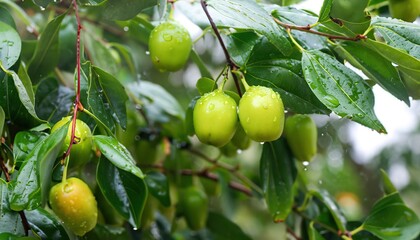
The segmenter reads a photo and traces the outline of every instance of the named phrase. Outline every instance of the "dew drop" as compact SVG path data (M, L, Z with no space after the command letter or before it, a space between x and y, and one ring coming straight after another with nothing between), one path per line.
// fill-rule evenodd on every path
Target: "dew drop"
M339 106L340 104L338 100L338 99L331 95L327 95L323 98L327 101L327 105L331 106L329 107L334 107L334 108Z
M127 26L126 26L122 29L126 32L129 31L129 27Z
M213 103L210 103L208 107L210 111L211 110L214 110L215 106Z
M172 40L172 35L167 34L163 34L163 38L164 40L169 42L170 41Z

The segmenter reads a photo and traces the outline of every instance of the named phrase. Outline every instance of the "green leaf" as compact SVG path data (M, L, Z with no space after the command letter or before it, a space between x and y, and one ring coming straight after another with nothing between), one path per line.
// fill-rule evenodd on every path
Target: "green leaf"
M148 172L145 178L146 183L149 191L151 195L152 195L157 199L159 200L162 205L168 207L171 205L171 201L169 193L169 185L167 177L163 174L159 172L155 171L151 171L153 172Z
M340 21L340 25L341 25L353 32L353 38L357 34L363 34L369 26L371 18L366 14L365 9L367 7L369 0L354 0L350 1L346 0L333 0L329 15L332 18L337 20L335 21Z
M397 67L403 80L409 94L414 99L420 99L420 69L414 70L408 69L401 67Z
M128 232L126 228L122 227L109 225L105 225L98 223L93 230L89 231L82 239L90 239L111 240L125 240L132 239Z
M110 73L114 75L119 71L119 67L111 53L111 48L109 44L102 41L98 41L98 39L102 39L104 37L99 34L95 34L100 30L94 26L87 23L85 23L83 28L88 29L82 33L82 38L83 42L89 51L89 60L96 66L102 69L106 69Z
M343 58L355 67L363 71L363 73L397 98L403 101L408 105L410 104L407 91L399 76L398 72L391 62L382 57L379 53L359 43L348 41L335 46L335 51Z
M251 240L251 236L250 238L238 225L222 215L214 212L209 212L206 225L207 229L211 232L212 238L210 239L217 240L222 240L229 239L236 240L234 239L241 240Z
M5 182L1 177L0 179L0 234L0 239L4 239L2 238L2 234L8 233L16 235L23 236L24 235L24 231L20 216L17 212L12 211L9 207L8 199L11 192L12 192L12 188L10 184Z
M396 19L380 17L376 17L372 19L372 25L380 34L389 45L396 48L401 49L406 52L410 55L420 60L420 26L417 24L410 23L402 21Z
M96 135L93 136L93 140L96 145L104 156L114 165L118 168L122 170L126 171L142 179L144 178L144 175L140 169L136 165L135 161L128 150L127 150L125 146L118 142L118 140L114 138L109 136Z
M187 110L186 109L185 123L186 133L191 136L195 134L195 131L193 121L193 111L196 103L200 96L197 96L193 98L189 104Z
M106 0L101 3L98 10L102 13L103 18L113 20L128 20L134 17L142 11L142 10L156 5L156 0Z
M107 200L123 217L129 221L132 226L138 228L139 226L142 213L148 193L147 187L144 181L143 177L139 177L115 167L112 162L104 159L100 159L97 169L97 181L101 191Z
M218 27L233 28L241 30L251 30L261 35L265 35L273 45L285 55L289 55L293 49L287 37L286 33L279 28L270 15L270 14L254 1L250 0L207 0L208 10L213 19Z
M232 59L236 64L240 66L245 65L248 60L251 53L257 43L261 40L261 36L260 36L253 32L239 32L237 33L233 33L229 35L225 38L225 43L229 53Z
M323 3L322 7L321 7L319 15L318 22L322 22L326 21L330 19L330 13L332 5L333 0L324 0Z
M22 44L19 35L13 27L5 23L0 21L0 63L4 69L8 69L15 64L18 59L20 55L21 49Z
M54 216L54 215L47 211L42 208L38 208L31 211L25 211L25 215L28 221L31 228L37 235L43 239L61 239L63 240L70 239L67 234L64 228L61 224L61 221Z
M420 221L415 212L404 204L398 192L394 192L394 193L387 195L378 201L373 207L370 213L363 224L363 228L382 239L399 240L414 239L420 232Z
M304 51L302 57L302 66L306 81L319 100L338 115L342 117L346 117L364 125L381 133L386 133L386 130L377 118L373 110L374 102L374 96L371 89L361 77L346 67L331 56L316 50Z
M275 222L284 221L291 211L294 201L294 196L293 187L296 176L296 167L292 156L286 146L285 140L282 138L276 141L264 143L262 156L260 162L260 177L265 199L269 210Z
M10 208L16 211L27 210L32 210L38 208L43 203L45 203L51 178L52 168L53 164L59 153L65 137L67 133L68 123L58 130L36 144L35 148L28 154L19 171L14 188L10 198Z
M159 122L168 122L170 119L170 117L175 117L179 119L183 119L185 115L183 108L179 104L176 98L175 98L161 86L152 82L142 81L130 83L127 87L136 97L139 97L142 102L149 120Z
M320 192L318 191L311 190L309 193L323 203L323 204L328 210L331 215L332 216L337 228L342 232L346 232L346 219L343 214L340 210L338 206L334 201L330 195L325 191Z
M126 107L126 101L129 99L122 84L115 78L112 75L97 67L92 67L92 74L95 74L98 81L99 87L100 85L99 92L101 93L105 108L108 109L109 107L109 112L117 123L125 130L127 124Z
M35 109L34 95L31 82L30 82L28 77L27 79L26 71L22 65L21 65L19 69L20 74L23 78L21 79L18 74L17 74L13 71L7 71L6 74L12 77L14 85L17 91L18 96L21 103L32 117L38 120L40 120L37 115Z
M380 170L383 183L384 191L387 194L391 194L398 191L394 185L393 184L386 172L382 169Z
M16 134L16 135L14 139L13 150L13 154L15 159L18 166L20 166L20 164L24 162L27 157L36 146L47 137L47 134L41 132L29 131L21 131Z
M5 121L5 113L2 107L0 105L0 137L2 136L3 132L4 125Z
M12 15L11 15L7 9L2 6L0 6L0 22L6 23L8 25L16 29L16 25Z
M34 3L39 6L43 8L47 7L48 5L49 4L56 1L52 0L33 0Z
M35 108L37 113L40 118L55 123L68 114L72 106L75 93L74 89L71 89L58 83L57 79L51 78L46 78L39 83L37 87L35 98L36 102Z
M291 57L287 57L283 55L276 49L265 39L264 39L255 46L253 51L244 69L246 81L251 85L260 85L270 87L279 93L286 108L297 113L318 113L327 114L331 111L322 104L308 86L304 79L301 66L300 55L296 53Z
M39 39L36 47L35 52L31 60L28 68L28 72L34 85L36 85L38 82L55 68L58 62L59 56L59 44L58 40L60 25L67 12L55 18L47 24Z
M410 55L406 52L400 49L395 48L384 43L376 41L369 39L368 39L362 43L366 45L366 46L374 50L385 58L392 62L396 64L400 67L412 70L416 70L420 69L420 60Z
M217 84L215 80L206 77L202 77L196 81L196 87L200 95L204 95L206 93L214 91L216 88L217 90Z
M32 103L29 101L25 107L20 99L19 92L24 96L25 96L25 87L22 86L22 84L18 83L20 87L19 91L18 90L15 85L15 80L19 81L16 76L15 79L7 74L0 70L0 86L2 86L0 89L0 96L4 96L0 98L0 105L3 109L5 113L6 118L16 124L23 126L31 127L37 125L42 121L37 118L34 118L28 111L26 107L31 108ZM12 75L16 75L13 71ZM27 98L30 95L26 95Z

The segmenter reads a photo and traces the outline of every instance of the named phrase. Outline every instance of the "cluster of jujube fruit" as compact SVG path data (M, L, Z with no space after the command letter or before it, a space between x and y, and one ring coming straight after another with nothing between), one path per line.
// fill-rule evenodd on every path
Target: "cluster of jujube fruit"
M238 106L234 99L219 89L204 95L196 102L193 113L193 121L195 133L201 142L219 147L224 146L230 142L235 135L238 125L238 115L240 124L245 133L243 137L248 137L254 141L263 142L277 140L281 135L283 131L284 117L284 109L282 101L278 93L274 92L271 88L260 86L250 86L240 100ZM238 134L244 134L240 132Z
M94 195L88 185L83 180L73 177L67 179L64 178L61 182L52 187L49 194L49 201L51 208L58 217L63 221L64 225L78 236L83 236L97 225L98 213L97 203ZM66 163L70 169L78 170L82 167L91 159L92 154L92 134L88 124L76 118L75 134L74 141L68 158ZM52 133L65 126L69 128L60 152L64 154L69 147L72 133L72 128L71 121L71 117L65 117L54 125L51 130Z
M243 150L250 146L250 140L261 142L268 142L278 140L283 133L285 118L283 102L279 94L269 87L259 86L249 86L242 78L246 91L238 103L220 88L205 94L198 99L193 110L193 123L196 136L203 143L219 147L224 154L228 156L234 155L238 149ZM192 47L192 42L188 31L181 25L173 20L169 20L160 24L152 30L149 40L149 48L152 61L157 69L164 71L176 71L182 68L187 61ZM317 132L315 123L309 116L303 115L291 116L286 126L287 133L286 137L292 151L297 159L303 161L310 161L316 153Z

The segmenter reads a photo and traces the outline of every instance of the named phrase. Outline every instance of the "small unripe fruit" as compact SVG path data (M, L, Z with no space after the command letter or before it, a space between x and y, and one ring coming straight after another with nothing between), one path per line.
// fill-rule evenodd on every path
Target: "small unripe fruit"
M192 186L182 190L180 197L179 206L186 220L188 227L192 230L199 230L205 227L208 213L208 199L206 194L200 189L194 186Z
M420 13L420 0L389 0L389 9L390 13L393 18L397 18L408 22L412 22L416 20Z
M192 46L192 41L188 31L183 26L178 23L174 21L168 21L162 23L153 29L150 35L149 40L149 50L152 61L155 67L162 71L176 71L182 68L188 60L189 56Z
M88 125L84 122L78 119L76 120L75 137L75 142L72 147L70 154L69 165L70 168L76 167L80 167L87 163L91 159L92 149L92 134L90 129ZM71 139L71 124L70 122L68 129L66 137L61 150L63 154L68 149ZM71 117L65 117L59 121L52 127L51 132L55 132L62 126L71 121Z
M226 145L232 138L237 128L237 105L234 99L220 90L216 90L206 94L197 101L193 111L193 121L195 132L199 140L203 143L212 145L219 147Z
M245 132L248 136L251 139L258 142L268 142L277 140L281 135L283 131L284 119L284 108L283 103L278 93L274 92L271 88L260 86L251 86L244 94L241 99L239 105L239 116L240 122Z
M305 161L311 161L317 152L317 127L312 118L307 115L296 114L286 119L285 128L285 135L288 143L291 149L293 154L297 160L304 162Z
M51 188L49 196L49 200L51 207L54 212L63 222L66 226L78 236L82 236L91 230L96 226L98 215L97 203L93 194L87 184L77 178L70 178L56 185Z

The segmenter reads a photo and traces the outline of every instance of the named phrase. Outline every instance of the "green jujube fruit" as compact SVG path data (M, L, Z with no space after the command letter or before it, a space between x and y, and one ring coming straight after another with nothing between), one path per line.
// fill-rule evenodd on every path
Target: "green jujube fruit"
M152 30L149 39L149 50L152 62L156 68L162 71L176 71L182 68L186 63L189 57L191 50L192 46L192 42L191 38L187 29L178 23L174 21L167 21L160 24Z
M390 13L393 18L397 18L408 22L412 22L416 20L420 13L420 0L389 0L389 9Z
M241 125L248 136L251 139L258 142L268 142L277 140L281 135L283 131L284 119L284 106L279 94L275 92L270 88L262 86L250 86L248 90L244 94L240 100L239 105L239 118Z
M96 226L98 215L97 203L92 192L86 183L77 178L70 178L53 186L50 191L49 196L49 200L51 207L54 212L72 232L81 237L91 230Z
M297 114L287 118L285 125L285 136L293 154L297 160L304 162L305 161L311 161L317 152L317 128L315 123L311 117L307 115Z
M208 200L207 196L204 191L194 186L191 186L181 190L180 199L178 205L186 220L188 227L192 230L199 230L205 227L208 213Z
M84 122L78 119L76 120L75 137L75 141L70 152L69 165L70 168L75 168L80 167L84 165L91 159L92 149L92 134L90 129L88 125ZM71 133L72 129L70 122L68 129L66 137L63 145L61 150L63 154L68 148L70 144L71 138ZM71 117L70 116L63 118L59 121L52 127L51 132L55 132L62 126L71 121Z
M221 147L227 144L232 139L237 127L237 105L235 100L221 90L216 90L206 94L199 99L197 101L193 111L193 123L195 132L199 140L203 143L213 145L217 147Z

